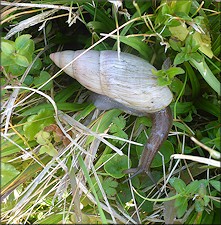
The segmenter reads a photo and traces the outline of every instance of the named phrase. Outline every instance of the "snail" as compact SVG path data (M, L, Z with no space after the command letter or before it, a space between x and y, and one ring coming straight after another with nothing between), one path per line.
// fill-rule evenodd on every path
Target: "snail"
M172 114L169 105L171 102L173 97L170 89L166 86L159 86L157 83L157 77L152 73L152 69L156 69L149 63L147 61L129 53L120 53L120 59L118 56L118 52L109 50L101 51L90 50L84 54L64 69L64 72L74 78L85 87L94 93L91 99L96 107L99 109L106 110L114 108L118 108L130 114L138 116L150 116L152 120L152 126L151 133L146 144L145 145L137 168L131 168L125 171L125 173L133 173L133 176L143 172L149 173L151 163L162 144L167 138L172 125ZM49 56L55 64L61 68L65 66L73 60L74 58L83 53L84 50L73 51L68 50L65 51L53 53Z

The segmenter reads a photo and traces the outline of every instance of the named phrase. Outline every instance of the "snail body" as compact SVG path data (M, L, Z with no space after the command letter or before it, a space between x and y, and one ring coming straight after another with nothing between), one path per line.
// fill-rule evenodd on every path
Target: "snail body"
M144 172L148 173L151 162L162 144L167 137L172 125L172 115L169 105L172 100L172 94L170 90L167 86L159 86L157 83L157 77L152 73L152 69L156 69L146 61L138 57L128 53L121 53L118 59L118 52L109 50L101 51L90 50L84 54L64 69L64 72L74 78L85 87L95 93L91 98L97 108L104 109L118 108L128 113L139 116L150 116L153 122L150 136L145 146L139 162L138 168L133 168L126 171L126 173L133 173L137 174L144 171ZM65 51L53 53L49 56L59 68L64 67L79 55L83 53L84 50L73 51L68 50Z

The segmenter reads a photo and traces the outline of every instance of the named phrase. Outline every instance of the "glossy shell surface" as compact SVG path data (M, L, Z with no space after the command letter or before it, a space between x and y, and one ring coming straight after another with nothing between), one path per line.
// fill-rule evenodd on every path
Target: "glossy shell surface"
M127 53L120 53L120 58L118 58L118 52L109 50L101 51L90 50L83 55L66 68L65 67L64 72L71 76L88 89L99 94L105 95L126 106L127 107L132 108L144 113L151 113L159 111L169 105L172 100L172 94L170 90L167 86L159 86L157 83L157 77L153 75L151 70L155 68L148 62L134 55ZM51 58L58 67L62 68L72 61L76 57L85 50L72 51L67 49L67 51L57 52L50 55Z

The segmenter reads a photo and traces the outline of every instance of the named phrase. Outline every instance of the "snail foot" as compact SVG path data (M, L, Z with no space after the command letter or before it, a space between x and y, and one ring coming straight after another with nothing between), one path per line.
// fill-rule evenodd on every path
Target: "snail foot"
M123 171L123 173L127 174L131 174L132 172L132 174L129 178L122 182L125 183L129 180L130 180L134 177L141 173L145 172L143 168L138 167L136 168L131 168Z

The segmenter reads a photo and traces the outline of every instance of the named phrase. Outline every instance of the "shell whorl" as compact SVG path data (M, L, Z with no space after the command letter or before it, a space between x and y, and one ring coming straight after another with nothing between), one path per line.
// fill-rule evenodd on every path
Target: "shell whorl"
M157 83L157 77L153 75L151 70L155 68L146 61L138 57L128 53L120 53L120 60L116 51L107 50L101 51L90 50L79 58L64 70L64 72L71 76L88 89L99 94L105 95L126 106L145 113L152 113L160 110L169 105L172 100L172 94L167 86L159 86ZM85 50L71 51L67 51L52 53L50 56L57 66L61 68L65 66L73 60L77 56Z

